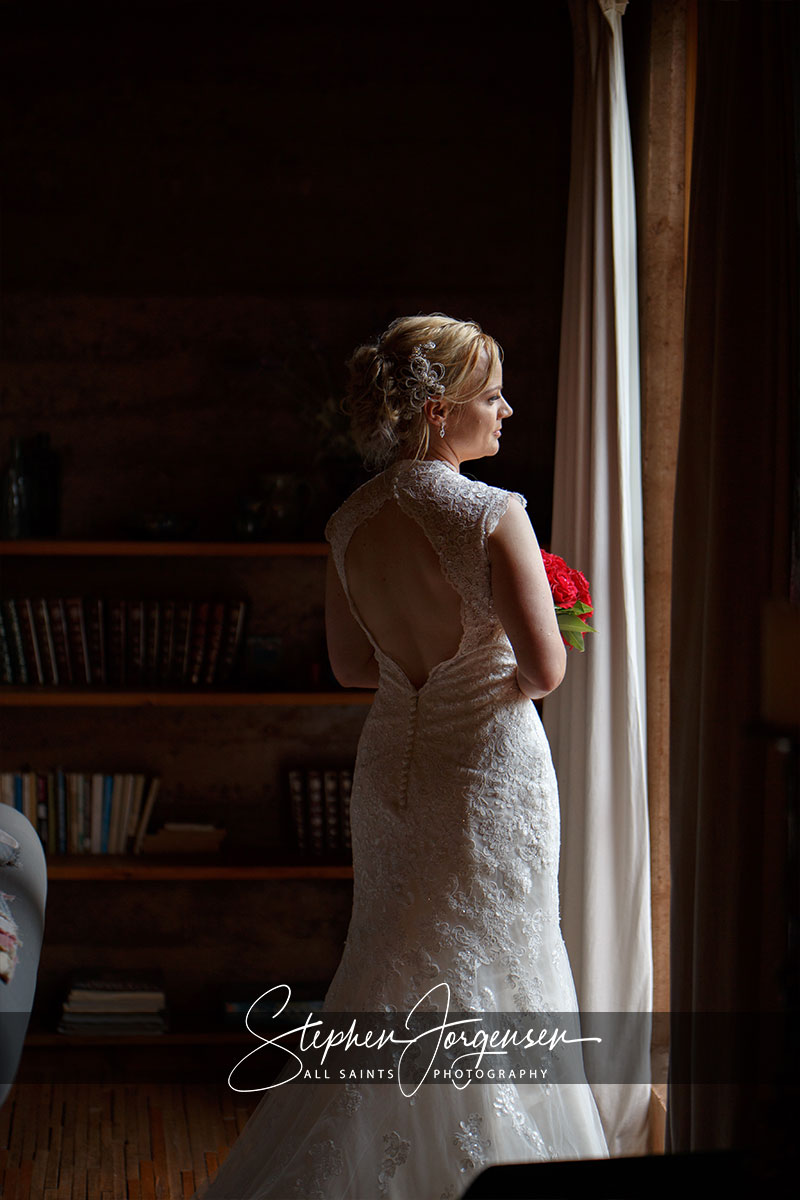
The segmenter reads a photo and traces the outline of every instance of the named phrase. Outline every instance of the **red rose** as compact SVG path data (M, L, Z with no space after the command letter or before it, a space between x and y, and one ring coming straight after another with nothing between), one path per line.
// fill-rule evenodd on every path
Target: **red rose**
M573 578L573 572L561 557L542 550L545 567L553 596L554 604L558 607L571 608L579 599L579 593Z
M588 582L583 574L578 570L573 568L572 573L573 581L577 590L577 597L579 601L587 605L589 610L588 612L580 615L582 620L587 622L593 611L593 604L590 593Z
M588 581L580 571L569 567L562 558L543 550L542 556L556 611L560 631L567 648L583 651L585 634L596 631L587 623L593 612L593 608ZM587 627L584 631L580 624L576 626L576 619ZM587 612L575 611L585 607Z

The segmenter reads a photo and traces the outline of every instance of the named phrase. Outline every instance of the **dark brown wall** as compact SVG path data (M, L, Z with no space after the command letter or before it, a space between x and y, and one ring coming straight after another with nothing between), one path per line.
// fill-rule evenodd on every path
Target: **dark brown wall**
M469 24L433 6L326 19L285 16L272 4L183 5L173 1L126 16L117 6L3 11L4 185L3 405L0 414L0 461L11 435L47 430L64 459L63 535L123 535L137 510L167 510L195 520L198 536L229 536L239 495L255 490L262 471L293 470L312 474L317 502L303 533L316 538L341 486L312 418L324 400L341 392L347 353L401 313L438 310L479 320L506 348L506 392L516 411L497 460L474 465L475 475L526 492L540 537L549 534L571 95L571 38L566 5L536 5L536 28L501 11ZM7 710L3 768L146 769L162 775L162 819L191 813L225 823L231 845L279 848L284 807L280 770L287 761L351 762L366 709L57 710L43 722L32 709ZM99 885L86 909L84 884L55 884L40 974L40 1005L58 1004L70 965L134 964L127 934L143 925L141 961L164 966L173 1002L205 1004L208 980L325 980L333 973L348 921L347 883L194 886L171 881L167 886ZM160 577L173 563L118 562L4 565L7 591L139 593L146 584L158 590L212 586L247 592L266 631L322 629L322 559L302 563L180 562L174 580ZM212 954L202 930L218 930Z
M403 311L440 310L478 319L507 348L506 390L517 411L498 460L473 467L476 475L526 491L541 535L549 526L571 91L571 42L566 5L537 6L536 23L501 12L479 23L428 7L416 17L409 9L330 17L284 16L272 5L202 6L172 3L128 15L70 7L57 15L5 14L5 349L7 385L0 437L46 427L66 456L65 533L112 532L135 505L192 510L208 520L264 469L308 467L315 438L297 420L296 391L339 393L347 352ZM306 365L316 347L328 379ZM289 345L290 373L281 373Z

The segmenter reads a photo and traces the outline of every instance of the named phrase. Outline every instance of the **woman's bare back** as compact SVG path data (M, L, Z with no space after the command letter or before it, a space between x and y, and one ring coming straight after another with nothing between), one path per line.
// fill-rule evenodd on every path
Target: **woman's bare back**
M378 512L359 526L350 540L345 557L345 568L350 596L363 624L381 650L399 666L414 687L422 687L434 666L457 655L463 632L460 596L444 576L436 551L417 521L403 512L395 500L388 500Z

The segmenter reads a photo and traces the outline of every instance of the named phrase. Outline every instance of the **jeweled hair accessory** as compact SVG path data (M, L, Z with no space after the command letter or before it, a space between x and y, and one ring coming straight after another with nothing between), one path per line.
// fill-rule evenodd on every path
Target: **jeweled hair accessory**
M401 372L399 381L403 389L408 395L411 407L416 411L421 410L428 398L434 396L442 397L446 391L442 381L446 370L443 364L430 361L423 351L436 349L436 342L428 341L414 347L407 368Z

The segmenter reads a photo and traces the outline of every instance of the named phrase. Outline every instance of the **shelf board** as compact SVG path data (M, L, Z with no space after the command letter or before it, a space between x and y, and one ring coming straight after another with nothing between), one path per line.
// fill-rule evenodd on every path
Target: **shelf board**
M361 690L347 691L293 692L215 691L106 690L101 688L72 689L58 686L38 687L3 686L0 690L0 707L263 707L301 707L367 705L371 704L374 692Z
M25 1041L26 1047L135 1046L147 1045L170 1046L201 1044L213 1045L238 1044L253 1044L253 1035L247 1032L224 1031L168 1032L161 1034L115 1034L111 1035L65 1034L54 1032L28 1032Z
M154 557L236 557L243 558L266 557L322 557L330 553L326 542L298 542L154 541L42 539L0 539L0 555L49 557L53 556Z
M353 878L353 865L342 862L254 863L239 863L230 860L220 861L210 857L199 859L188 856L184 859L174 856L56 855L49 858L47 863L48 879L53 880L136 880L144 881L165 880L288 880L299 879L336 880Z

